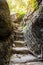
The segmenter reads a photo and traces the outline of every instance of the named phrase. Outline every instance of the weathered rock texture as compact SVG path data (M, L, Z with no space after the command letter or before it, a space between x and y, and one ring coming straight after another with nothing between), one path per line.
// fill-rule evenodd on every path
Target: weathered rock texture
M11 24L10 15L9 8L6 2L7 1L0 1L0 7L1 5L0 10L0 39L5 37L8 36L9 32L10 34L12 30L11 29Z
M0 65L8 65L10 57L11 48L12 42L11 44L12 40L12 34L11 36L12 31L12 27L10 18L10 14L8 5L6 1L7 0L0 0Z
M27 15L27 20L24 19L25 23L26 21L27 30L25 35L25 39L27 42L27 46L30 47L31 50L36 54L40 54L41 52L41 47L43 43L43 15L41 11L42 10L40 5L38 10L37 10L33 13L31 13L33 14L29 16L28 12Z

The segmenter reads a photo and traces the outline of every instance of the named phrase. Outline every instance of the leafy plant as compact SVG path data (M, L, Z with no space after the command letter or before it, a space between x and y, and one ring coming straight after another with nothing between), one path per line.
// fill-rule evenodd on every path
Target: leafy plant
M27 11L28 10L32 12L37 9L38 9L38 2L35 0L7 0L10 10L10 12L18 13L19 17L22 18L23 18Z

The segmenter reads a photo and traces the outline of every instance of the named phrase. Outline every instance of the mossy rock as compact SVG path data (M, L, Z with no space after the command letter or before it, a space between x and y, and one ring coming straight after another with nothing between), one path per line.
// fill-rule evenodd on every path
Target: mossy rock
M3 38L7 37L9 34L10 32L11 34L12 28L10 17L10 13L9 8L6 1L0 1L0 7L1 5L0 10L0 39Z

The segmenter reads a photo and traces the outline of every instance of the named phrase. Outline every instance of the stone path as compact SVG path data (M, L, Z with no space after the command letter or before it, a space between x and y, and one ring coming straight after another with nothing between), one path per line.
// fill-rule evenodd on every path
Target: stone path
M24 41L23 33L21 28L19 27L17 27L21 29L14 30L14 40L15 38L14 43L12 49L12 53L13 53L10 59L10 65L43 65L43 62L37 60L39 59L36 57L35 57L34 53L32 53L29 49L28 47L27 49L26 42L27 41Z
M9 65L43 65L43 62L28 62L26 63L15 63L17 64L12 63Z

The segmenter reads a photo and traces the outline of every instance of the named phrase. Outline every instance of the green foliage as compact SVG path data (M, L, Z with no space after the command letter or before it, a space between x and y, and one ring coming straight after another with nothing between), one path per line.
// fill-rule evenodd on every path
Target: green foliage
M30 10L32 12L37 9L39 8L38 3L36 0L28 0L28 10Z
M21 18L26 14L27 10L31 11L32 12L38 8L38 2L35 0L7 0L10 10L10 12L14 12L19 14L20 18Z
M26 7L25 2L22 1L24 0L7 0L9 7L11 12L19 13L19 14L23 12L24 13L26 13Z

